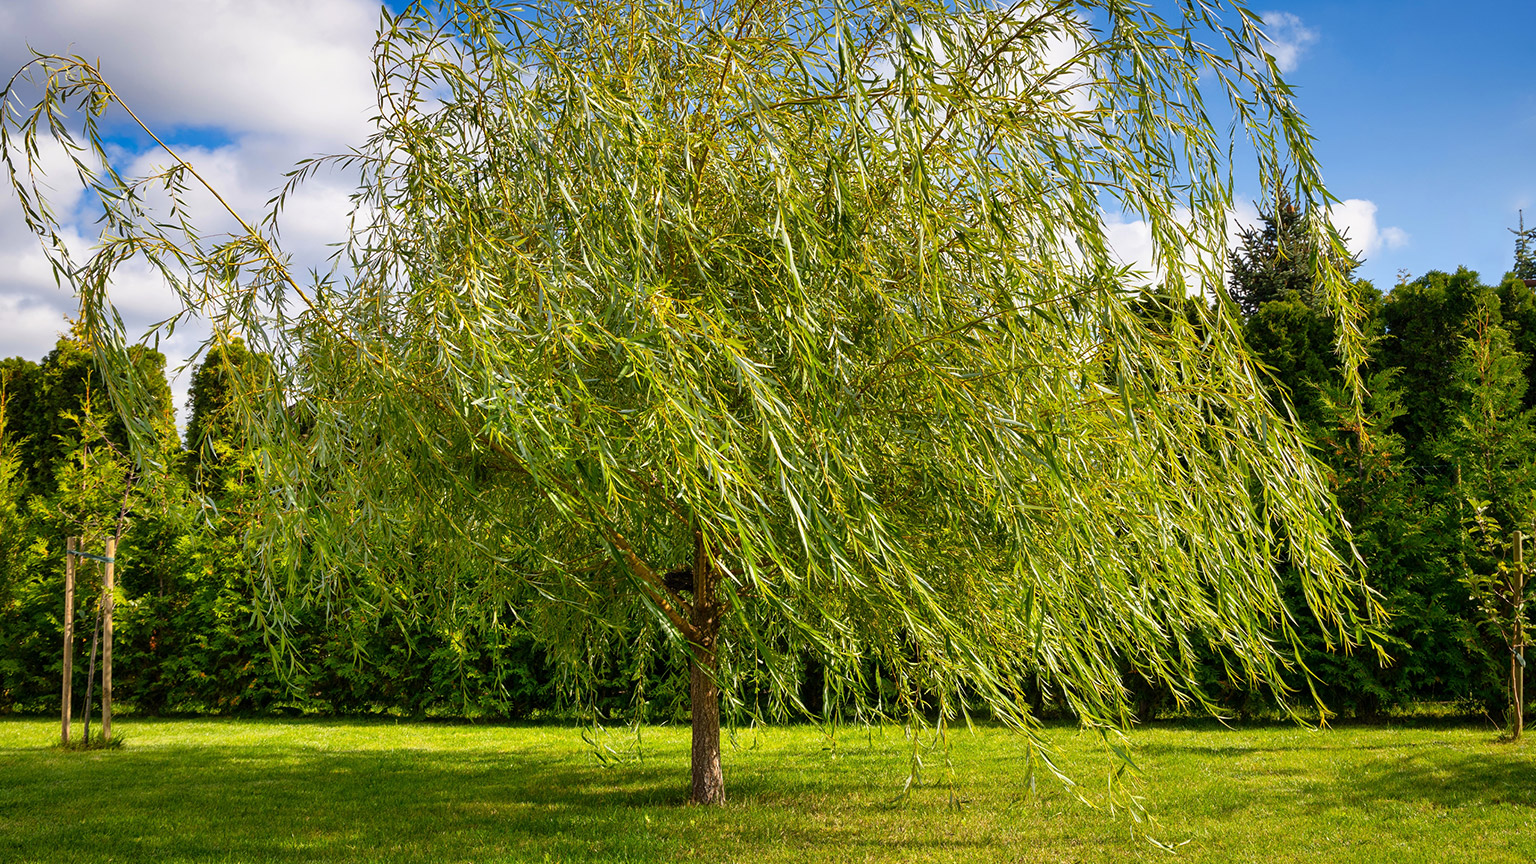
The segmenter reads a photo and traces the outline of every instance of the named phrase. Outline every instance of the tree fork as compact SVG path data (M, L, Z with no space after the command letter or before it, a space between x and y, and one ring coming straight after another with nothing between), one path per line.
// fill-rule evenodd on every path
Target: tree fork
M690 698L692 739L691 756L692 785L689 803L701 805L719 805L725 802L723 773L721 765L718 669L718 641L722 610L717 597L718 575L710 563L708 547L701 530L696 527L694 531L693 601L691 620L694 636L691 646L690 677Z

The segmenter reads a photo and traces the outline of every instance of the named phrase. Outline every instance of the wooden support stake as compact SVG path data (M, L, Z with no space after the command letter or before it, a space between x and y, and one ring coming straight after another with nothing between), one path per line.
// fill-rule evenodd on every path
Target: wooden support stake
M1526 585L1526 573L1523 567L1522 551L1523 539L1521 532L1517 530L1515 534L1516 546L1514 582L1511 603L1514 618L1511 631L1511 656L1513 709L1513 740L1519 741L1523 733L1523 717L1525 704L1524 687L1524 652L1525 640L1523 607Z
M66 747L70 742L70 728L72 716L72 684L73 662L75 570L76 561L74 553L77 549L77 539L69 536L66 540L65 573L64 623L63 647L61 743Z
M117 540L114 536L106 541L105 564L103 583L103 610L104 614L103 645L102 711L102 741L109 742L111 738L112 682L113 604L114 572Z

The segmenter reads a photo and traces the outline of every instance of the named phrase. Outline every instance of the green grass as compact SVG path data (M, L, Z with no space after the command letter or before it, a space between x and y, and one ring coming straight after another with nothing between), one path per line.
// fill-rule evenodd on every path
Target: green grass
M607 862L1025 861L1348 862L1530 862L1536 859L1536 747L1497 744L1489 728L1441 724L1347 727L1318 732L1278 725L1227 730L1211 723L1156 726L1133 733L1157 837L1182 845L1174 856L1130 837L1128 822L1088 808L1046 781L1032 798L1022 786L1023 748L1019 737L997 729L953 733L951 743L962 810L949 810L951 787L941 754L929 754L924 782L904 800L899 793L909 765L900 730L843 732L834 750L815 728L793 727L741 732L725 758L730 804L720 810L685 807L687 729L647 728L640 760L603 767L575 728L544 726L413 724L319 720L154 720L125 717L113 727L129 741L118 751L68 752L51 745L57 724L37 719L0 719L0 861ZM1105 762L1092 737L1063 726L1053 730L1071 768L1100 788Z

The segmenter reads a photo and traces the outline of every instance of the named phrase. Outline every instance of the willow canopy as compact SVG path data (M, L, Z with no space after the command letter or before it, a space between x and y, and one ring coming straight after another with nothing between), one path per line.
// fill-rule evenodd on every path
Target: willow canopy
M332 160L360 176L351 234L333 276L300 278L280 252L275 212L230 234L203 235L169 203L202 181L185 162L149 179L114 174L95 123L118 99L98 70L78 59L41 56L23 74L45 94L26 110L7 92L5 158L33 225L76 292L104 366L124 371L125 340L109 296L113 270L134 258L157 265L221 347L238 338L271 363L230 370L262 513L251 530L270 596L519 621L572 661L600 636L657 626L691 657L694 801L721 802L719 714L791 703L807 657L827 668L830 712L952 718L979 707L1026 730L1034 723L1023 694L1040 681L1088 724L1110 729L1129 720L1122 673L1140 673L1199 703L1195 658L1214 650L1238 674L1284 693L1282 673L1297 662L1292 614L1313 614L1345 646L1360 640L1376 606L1347 557L1348 533L1295 426L1273 408L1227 303L1189 317L1152 314L1107 244L1107 213L1145 220L1158 281L1179 294L1221 285L1236 151L1256 154L1243 176L1284 183L1308 215L1328 210L1306 128L1248 10L1184 0L1165 21L1139 2L1039 2L600 0L518 7L467 1L385 13L377 46L378 130L364 147ZM34 154L49 135L66 141L103 214L103 240L86 261L72 260L40 195ZM1312 262L1337 311L1344 359L1359 359L1353 314L1332 254ZM1281 571L1297 573L1308 609L1286 609ZM130 419L140 397L119 373L113 398ZM1341 251L1336 233L1316 221L1312 248Z

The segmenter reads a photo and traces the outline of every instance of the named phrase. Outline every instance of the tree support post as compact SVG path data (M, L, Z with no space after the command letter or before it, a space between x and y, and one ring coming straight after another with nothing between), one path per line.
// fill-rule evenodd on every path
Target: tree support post
M108 743L111 739L112 681L113 605L114 573L117 538L109 537L106 542L105 561L103 580L103 648L102 695L102 740Z
M1521 531L1515 530L1515 566L1512 581L1511 605L1512 621L1510 645L1511 649L1511 692L1513 704L1512 741L1519 741L1523 733L1523 716L1525 704L1524 689L1524 604L1526 581L1526 573L1523 566L1523 535Z
M68 746L70 742L70 730L72 715L72 690L74 623L75 555L78 545L78 539L70 536L66 539L65 572L64 621L62 668L61 745Z

